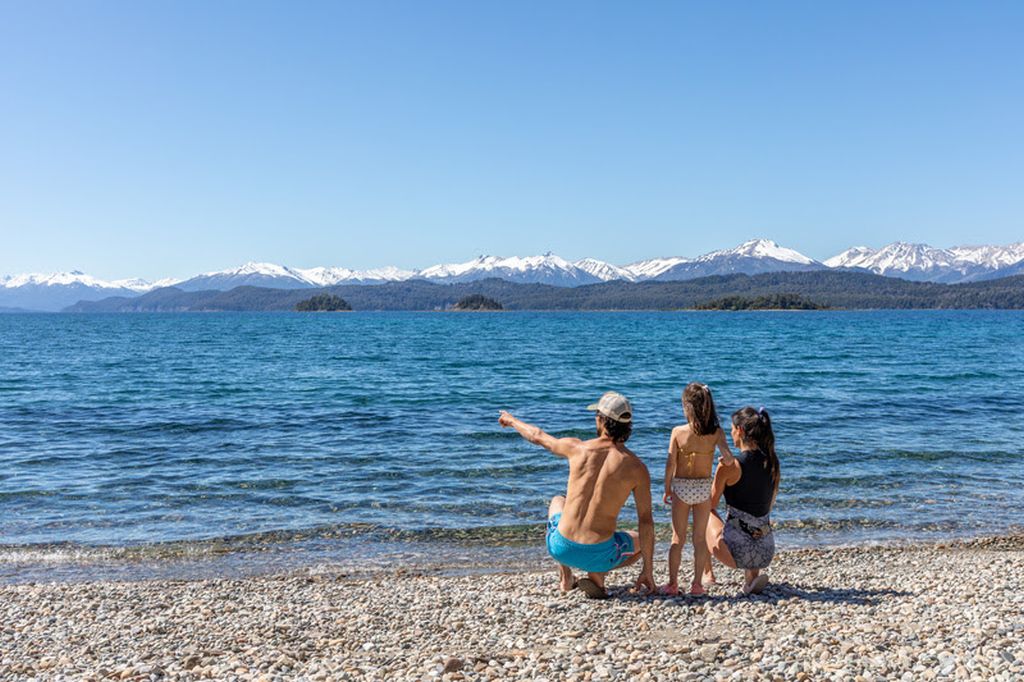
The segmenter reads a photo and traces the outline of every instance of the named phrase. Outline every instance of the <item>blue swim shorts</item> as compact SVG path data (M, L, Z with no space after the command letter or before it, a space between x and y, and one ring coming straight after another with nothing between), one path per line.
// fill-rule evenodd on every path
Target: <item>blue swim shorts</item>
M596 573L605 573L617 567L635 551L632 537L628 532L616 531L611 538L604 542L592 544L577 543L567 539L558 530L558 524L562 514L558 513L550 517L547 526L546 543L550 556L558 562L584 571Z

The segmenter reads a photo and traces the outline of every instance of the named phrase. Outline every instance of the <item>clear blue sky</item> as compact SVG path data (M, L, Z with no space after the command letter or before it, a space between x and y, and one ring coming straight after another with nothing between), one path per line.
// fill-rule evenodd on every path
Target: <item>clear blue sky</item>
M768 2L760 3L440 2L58 2L0 0L0 273L79 268L102 277L187 275L256 259L295 265L416 266L468 259L482 253L527 255L551 250L571 259L591 255L620 264L658 255L693 255L762 235L821 259L853 244L880 245L898 239L935 244L1004 243L1024 238L1024 2Z

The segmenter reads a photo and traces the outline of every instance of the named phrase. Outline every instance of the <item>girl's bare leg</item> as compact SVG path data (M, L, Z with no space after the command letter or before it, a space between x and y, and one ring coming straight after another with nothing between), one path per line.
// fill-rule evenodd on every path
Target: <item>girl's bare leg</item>
M687 528L689 517L689 506L673 498L672 507L672 518L673 536L669 551L669 582L661 590L667 594L678 594L678 576L681 564L682 549L686 542Z
M693 581L691 585L691 594L697 595L704 593L703 584L703 577L706 572L710 573L710 555L707 542L707 530L711 513L710 499L693 507L693 532L692 537L694 549L694 566Z

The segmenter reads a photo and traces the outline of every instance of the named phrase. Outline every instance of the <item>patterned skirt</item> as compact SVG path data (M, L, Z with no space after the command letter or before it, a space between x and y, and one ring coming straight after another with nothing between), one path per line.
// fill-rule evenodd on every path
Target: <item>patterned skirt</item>
M728 513L724 526L723 539L734 559L738 569L765 569L772 561L775 551L775 541L769 515L757 517L728 505Z

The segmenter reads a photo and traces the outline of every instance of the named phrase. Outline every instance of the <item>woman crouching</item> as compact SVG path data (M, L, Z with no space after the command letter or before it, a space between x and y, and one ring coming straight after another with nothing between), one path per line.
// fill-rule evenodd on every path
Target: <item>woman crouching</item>
M731 434L735 446L740 451L731 465L724 464L717 469L713 484L711 504L712 510L716 509L720 498L724 494L727 505L727 515L724 523L714 510L707 526L707 544L711 554L726 566L743 569L745 573L743 592L747 594L758 594L768 585L768 576L760 573L772 560L776 549L770 515L780 484L780 465L775 449L775 440L770 418L766 410L744 407L733 414ZM705 584L713 579L709 559Z

